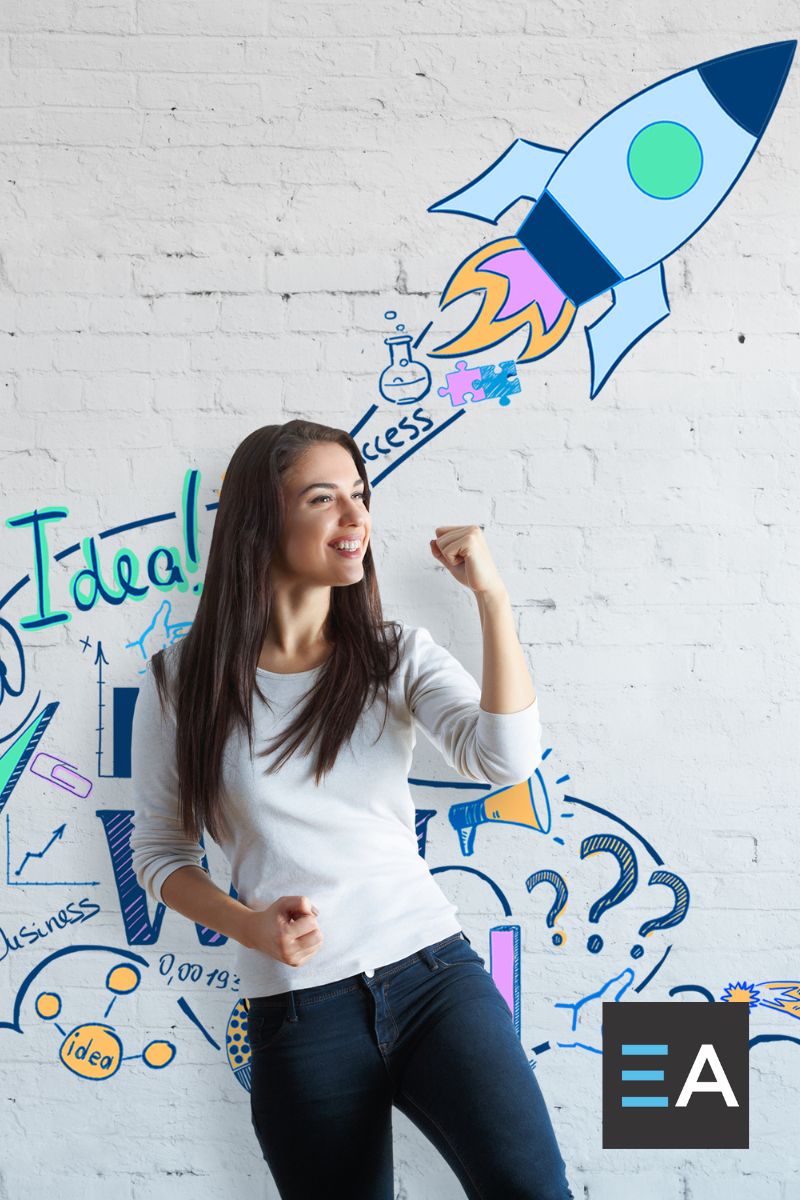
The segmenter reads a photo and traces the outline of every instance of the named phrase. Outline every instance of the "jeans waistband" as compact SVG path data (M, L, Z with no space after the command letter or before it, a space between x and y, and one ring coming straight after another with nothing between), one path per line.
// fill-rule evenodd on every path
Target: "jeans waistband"
M296 1005L310 1004L358 989L361 985L362 972L325 985L291 990L263 997L249 997L249 1008L254 1009L288 1003L290 1010L290 1019L296 1019ZM462 930L423 948L401 959L375 969L374 980L384 979L393 975L416 961L426 961L425 956L434 953L446 945L457 940L470 941Z

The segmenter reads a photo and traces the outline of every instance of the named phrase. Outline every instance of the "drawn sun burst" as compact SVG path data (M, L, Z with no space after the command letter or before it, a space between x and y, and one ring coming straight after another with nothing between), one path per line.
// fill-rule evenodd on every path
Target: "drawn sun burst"
M760 998L760 994L756 985L752 985L745 982L738 982L727 985L720 998L720 1002L737 1002L742 1003L747 1001L750 1005L751 1009L757 1006Z

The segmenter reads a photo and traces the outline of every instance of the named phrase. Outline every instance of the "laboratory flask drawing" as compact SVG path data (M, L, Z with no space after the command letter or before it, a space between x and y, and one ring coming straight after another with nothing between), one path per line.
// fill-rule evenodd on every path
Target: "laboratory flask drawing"
M413 358L412 339L410 334L399 333L383 339L389 349L389 362L382 372L379 381L379 390L382 397L390 403L401 405L417 402L426 396L431 386L431 375L427 365Z
M497 239L468 256L453 273L441 296L440 309L471 292L484 292L478 314L460 334L429 352L429 356L463 357L494 345L528 325L528 338L516 361L529 362L554 350L568 333L580 305L611 291L613 304L592 324L585 327L590 353L592 399L597 395L625 354L670 313L662 262L700 229L731 191L757 147L781 95L796 48L793 40L762 45L715 58L648 87L600 118L567 152L519 138L474 181L429 207L428 212L466 215L494 224L520 198L534 203L514 236Z

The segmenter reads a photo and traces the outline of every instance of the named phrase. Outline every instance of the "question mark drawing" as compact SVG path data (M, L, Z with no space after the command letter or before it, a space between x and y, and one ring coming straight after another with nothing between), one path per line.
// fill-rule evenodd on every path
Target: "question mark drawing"
M557 871L550 869L542 869L529 876L526 882L526 887L530 894L538 886L543 883L550 883L555 888L555 899L547 914L546 921L548 927L552 928L566 906L568 897L568 888L563 878ZM557 929L552 938L552 943L556 946L560 946L566 943L567 936L563 929Z
M596 924L607 910L623 902L636 888L638 876L637 862L633 849L624 839L613 834L596 834L588 836L582 840L580 850L581 859L600 853L608 853L614 856L620 867L620 877L611 889L595 901L590 909L588 921ZM590 953L597 954L603 947L603 938L598 934L593 934L586 944Z
M657 930L674 927L683 921L688 911L690 900L690 893L687 885L680 877L671 872L664 870L654 870L650 877L648 886L662 884L672 889L675 901L672 909L663 916L645 921L639 929L639 936L646 937ZM631 956L636 959L641 957L644 952L643 947L637 944L631 948Z

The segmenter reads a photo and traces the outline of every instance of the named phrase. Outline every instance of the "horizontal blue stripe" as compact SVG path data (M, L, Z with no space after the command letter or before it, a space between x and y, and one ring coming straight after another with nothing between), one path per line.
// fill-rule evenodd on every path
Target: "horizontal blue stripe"
M622 1070L621 1075L622 1081L641 1081L664 1080L664 1070Z
M670 1052L667 1044L622 1044L621 1051L623 1055L666 1055Z
M668 1097L664 1096L622 1096L621 1101L623 1108L634 1107L663 1108L668 1107Z

